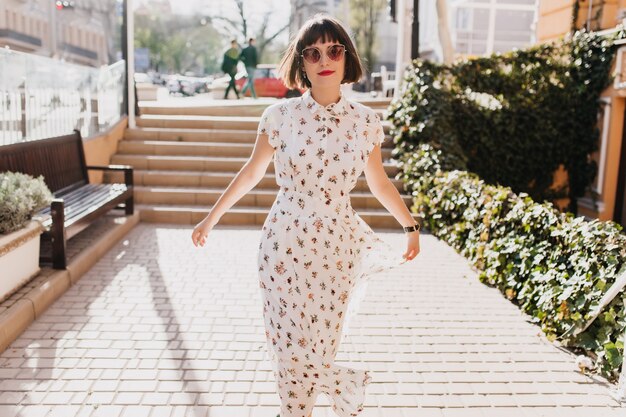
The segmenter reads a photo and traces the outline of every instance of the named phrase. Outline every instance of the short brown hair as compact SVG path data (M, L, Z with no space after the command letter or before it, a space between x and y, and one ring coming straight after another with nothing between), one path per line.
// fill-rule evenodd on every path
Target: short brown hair
M321 40L325 42L337 42L345 45L345 69L342 83L358 82L364 73L361 61L350 37L343 25L336 19L330 16L322 14L316 14L301 27L297 34L291 41L279 65L278 72L280 77L288 88L298 88L311 87L310 81L304 77L302 68L303 64L301 54L303 49Z

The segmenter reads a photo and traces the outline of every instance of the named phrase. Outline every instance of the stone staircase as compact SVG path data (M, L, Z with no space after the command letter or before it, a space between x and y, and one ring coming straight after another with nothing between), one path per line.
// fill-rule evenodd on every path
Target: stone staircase
M127 130L125 136L112 160L112 164L127 164L135 167L135 205L140 211L142 221L164 223L195 224L203 218L222 193L251 154L261 113L268 103L246 102L240 104L217 107L209 106L141 106L142 116L137 119L137 128ZM275 198L278 188L275 182L273 161L266 174L257 186L235 204L220 220L220 224L262 224ZM396 228L400 226L370 192L363 174L351 194L352 205L366 222L375 228ZM386 171L391 178L399 171L391 156L392 144L389 135L383 147L383 158ZM382 113L389 101L375 100L366 104ZM401 181L392 179L398 190L404 193ZM409 195L403 194L406 204L410 205L411 199ZM109 180L122 180L110 176Z

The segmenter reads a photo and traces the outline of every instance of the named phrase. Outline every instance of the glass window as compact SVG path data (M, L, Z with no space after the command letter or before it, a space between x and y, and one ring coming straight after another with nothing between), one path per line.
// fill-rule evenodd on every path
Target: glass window
M490 10L488 9L473 9L473 30L483 30L487 31L488 30Z
M456 26L457 30L461 29L462 30L467 30L470 28L471 16L471 9L467 8L460 8L456 10Z
M534 7L535 5L535 1L537 0L496 0L496 3L504 5L507 4L522 5L526 5Z
M534 13L531 11L496 10L496 16L495 31L514 31L530 33L534 18Z

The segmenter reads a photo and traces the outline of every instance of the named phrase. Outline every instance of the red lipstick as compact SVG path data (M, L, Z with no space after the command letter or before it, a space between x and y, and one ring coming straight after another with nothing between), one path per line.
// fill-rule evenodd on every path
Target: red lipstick
M325 70L318 73L318 75L322 76L326 76L330 75L334 73L334 71L329 70Z

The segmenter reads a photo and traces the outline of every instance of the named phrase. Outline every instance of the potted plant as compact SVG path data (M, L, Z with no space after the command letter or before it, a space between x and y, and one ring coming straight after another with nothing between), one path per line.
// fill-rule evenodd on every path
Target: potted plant
M52 195L41 176L37 178L22 173L4 172L0 174L0 301L4 300L32 278L39 272L39 262L40 236L43 229L40 222L33 220L33 215L51 203Z

